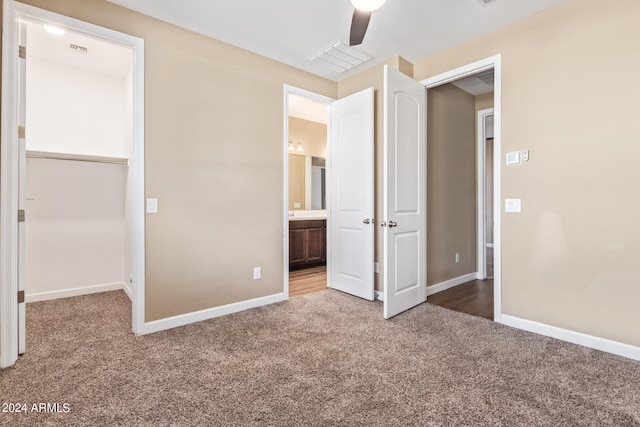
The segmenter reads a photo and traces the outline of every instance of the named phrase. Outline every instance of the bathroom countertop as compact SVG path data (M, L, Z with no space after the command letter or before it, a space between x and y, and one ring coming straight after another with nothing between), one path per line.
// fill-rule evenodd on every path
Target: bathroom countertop
M326 210L322 210L312 211L309 210L305 211L289 211L289 221L308 220L322 220L327 218Z

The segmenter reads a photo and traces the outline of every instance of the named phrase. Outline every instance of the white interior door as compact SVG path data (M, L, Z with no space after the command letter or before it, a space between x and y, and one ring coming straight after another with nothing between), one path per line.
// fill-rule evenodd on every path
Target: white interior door
M18 122L19 126L18 139L18 154L19 158L18 167L18 207L19 211L18 234L18 290L19 294L18 303L18 354L24 354L26 347L26 305L24 295L26 291L26 283L25 246L26 238L25 234L26 184L26 133L25 129L26 123L26 54L27 38L27 27L21 19L19 22L19 47L20 52L18 64L18 87L19 91L18 102Z
M373 217L374 202L373 151L374 90L370 88L331 104L328 180L329 189L328 242L329 253L328 274L328 286L335 289L369 300L374 300L374 221Z
M384 220L381 224L384 235L384 318L389 318L416 305L426 301L426 169L426 87L394 69L385 66L384 107L385 122L384 143Z

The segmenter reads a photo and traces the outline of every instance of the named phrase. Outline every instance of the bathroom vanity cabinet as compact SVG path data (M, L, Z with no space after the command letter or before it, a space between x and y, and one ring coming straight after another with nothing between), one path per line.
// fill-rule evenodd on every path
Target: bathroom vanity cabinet
M319 220L293 220L289 222L289 266L290 270L297 269L326 264L326 220L323 219Z

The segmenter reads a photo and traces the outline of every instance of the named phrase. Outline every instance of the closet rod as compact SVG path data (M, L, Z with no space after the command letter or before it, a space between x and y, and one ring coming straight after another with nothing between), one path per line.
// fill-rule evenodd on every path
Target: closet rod
M128 165L128 159L124 158L110 157L71 154L47 152L27 150L26 153L26 157L32 158L36 158L58 160L80 161L85 162L103 163L112 164Z

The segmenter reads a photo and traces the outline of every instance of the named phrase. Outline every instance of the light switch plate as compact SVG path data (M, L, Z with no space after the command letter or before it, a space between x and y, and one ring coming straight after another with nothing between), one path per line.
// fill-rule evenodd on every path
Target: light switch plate
M521 199L505 199L505 212L510 213L520 213L521 211Z
M521 152L519 151L515 151L511 152L506 153L506 164L509 165L518 165L522 163L521 156Z
M147 198L147 213L157 213L158 211L158 200L149 198L148 200Z

